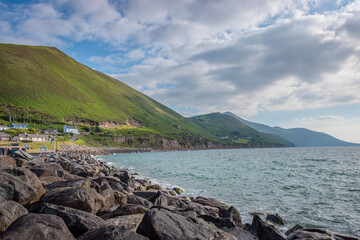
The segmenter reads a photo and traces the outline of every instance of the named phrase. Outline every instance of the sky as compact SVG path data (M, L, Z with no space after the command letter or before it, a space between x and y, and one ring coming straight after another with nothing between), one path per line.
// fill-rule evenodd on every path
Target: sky
M0 0L0 43L55 46L78 61L118 79L185 116L191 116L209 113L230 111L248 120L273 126L279 126L287 128L302 127L317 131L325 132L343 140L360 143L360 1L331 0L220 0L75 0L23 1Z

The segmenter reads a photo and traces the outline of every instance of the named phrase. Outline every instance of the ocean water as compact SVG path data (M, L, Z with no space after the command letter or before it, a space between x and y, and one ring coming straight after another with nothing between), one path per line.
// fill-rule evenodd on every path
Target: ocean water
M110 164L138 173L144 178L148 177L154 182L169 188L177 186L185 190L185 195L211 197L237 207L241 213L243 221L251 223L252 217L249 212L264 212L277 213L287 221L285 228L289 228L296 224L314 227L327 228L331 230L360 236L360 147L324 147L320 148L291 148L215 150L158 152L123 154L98 157Z

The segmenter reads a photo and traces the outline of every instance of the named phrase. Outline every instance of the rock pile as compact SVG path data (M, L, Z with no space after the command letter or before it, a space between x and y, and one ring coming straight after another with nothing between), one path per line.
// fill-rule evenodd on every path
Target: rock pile
M153 185L150 181L137 179L127 171L110 166L83 153L62 153L35 157L23 154L14 154L10 157L0 157L0 239L25 239L29 240L36 239L78 239L82 240L103 239L117 240L122 239L138 240L147 239L172 239L205 239L275 240L318 239L358 239L358 238L324 230L304 228L298 225L293 229L284 234L271 222L284 223L283 219L277 215L268 216L266 221L259 216L255 214L252 224L243 224L238 210L234 206L229 206L214 199L201 197L192 198L181 196L182 189L165 190L160 185Z

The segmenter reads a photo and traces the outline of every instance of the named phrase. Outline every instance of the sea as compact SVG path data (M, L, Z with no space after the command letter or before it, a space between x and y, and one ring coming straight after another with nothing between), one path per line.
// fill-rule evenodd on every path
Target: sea
M307 148L276 148L182 151L119 154L98 157L102 160L113 166L124 168L139 174L139 178L149 178L153 183L157 183L169 189L180 186L184 191L184 195L196 197L197 196L211 197L236 207L240 211L243 222L251 223L252 219L251 212L277 213L288 222L283 228L283 231L297 224L310 227L324 228L334 231L360 236L360 147L309 147Z

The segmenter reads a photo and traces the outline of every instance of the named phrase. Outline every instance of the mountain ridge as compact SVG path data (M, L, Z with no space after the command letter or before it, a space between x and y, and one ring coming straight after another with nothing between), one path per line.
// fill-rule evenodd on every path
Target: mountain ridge
M243 123L260 132L277 135L287 140L292 143L297 147L308 147L331 146L360 146L360 144L343 141L332 136L328 134L314 131L304 128L297 128L285 129L278 126L272 127L268 126L264 124L256 123L243 119L234 114L230 112L225 112L224 115L232 116L236 118Z

